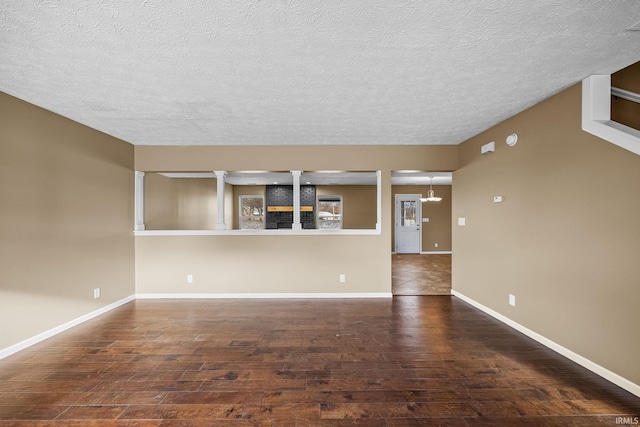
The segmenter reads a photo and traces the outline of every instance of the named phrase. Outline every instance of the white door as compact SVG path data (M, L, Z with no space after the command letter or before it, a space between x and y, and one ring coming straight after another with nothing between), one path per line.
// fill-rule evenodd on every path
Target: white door
M416 194L406 194L404 195L396 195L396 199L395 204L396 208L395 221L395 243L396 253L410 253L419 254L421 251L421 233L420 229L421 221L421 208L420 195Z

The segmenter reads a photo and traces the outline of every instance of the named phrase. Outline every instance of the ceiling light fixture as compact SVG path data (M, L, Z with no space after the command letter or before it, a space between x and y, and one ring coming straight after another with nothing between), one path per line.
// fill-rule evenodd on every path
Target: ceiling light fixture
M432 178L434 177L429 177L430 184L430 188L428 191L427 197L425 198L421 198L419 199L423 202L440 202L443 198L435 196L434 192L432 188Z

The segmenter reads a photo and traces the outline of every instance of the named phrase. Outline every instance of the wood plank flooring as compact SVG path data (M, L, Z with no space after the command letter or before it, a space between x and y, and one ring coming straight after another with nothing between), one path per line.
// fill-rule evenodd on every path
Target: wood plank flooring
M392 294L397 295L450 295L452 287L451 268L451 260L452 256L449 254L394 254L392 257Z
M0 361L0 426L137 426L141 427L258 426L351 426L482 425L567 426L616 425L616 416L640 416L640 399L549 350L452 296L357 300L138 300Z

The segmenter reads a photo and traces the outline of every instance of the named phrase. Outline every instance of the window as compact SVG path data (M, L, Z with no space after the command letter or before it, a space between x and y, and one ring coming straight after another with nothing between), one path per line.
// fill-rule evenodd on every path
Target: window
M416 201L401 201L401 226L413 226L417 225L416 214Z
M245 230L250 230L263 229L265 224L264 205L264 196L248 195L241 195L239 204L240 206L239 228Z
M342 229L342 196L318 196L318 210L317 229Z

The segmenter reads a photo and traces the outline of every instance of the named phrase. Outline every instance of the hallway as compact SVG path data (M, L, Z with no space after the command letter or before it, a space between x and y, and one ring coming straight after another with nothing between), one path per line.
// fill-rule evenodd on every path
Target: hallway
M426 255L416 254L392 254L392 291L393 295L450 295L452 286L451 281L451 254L430 254Z

